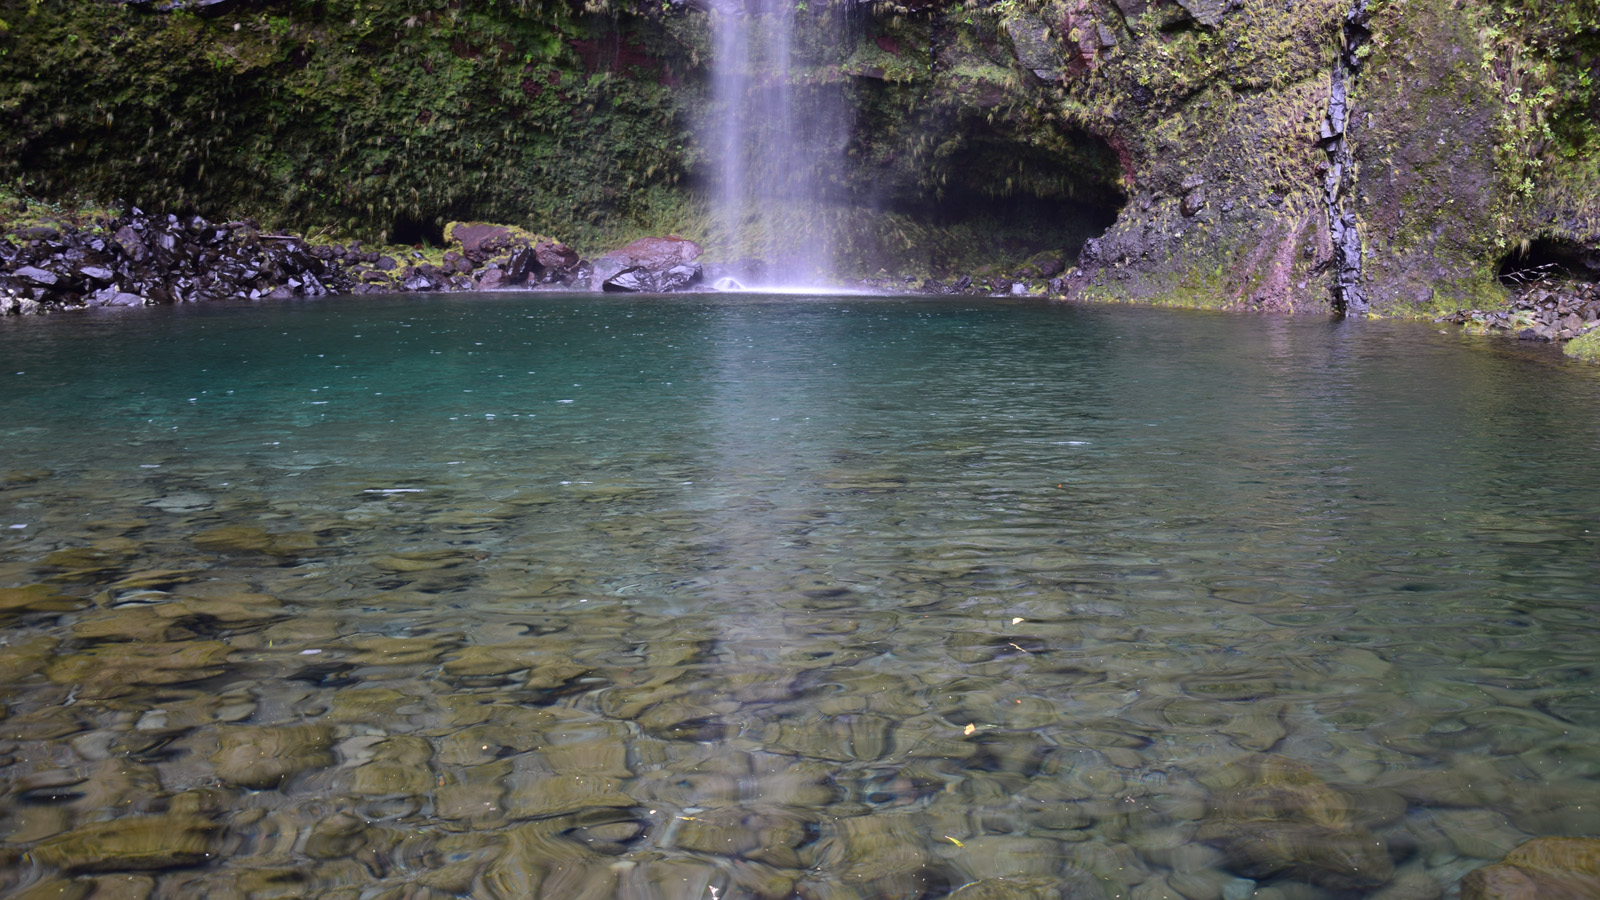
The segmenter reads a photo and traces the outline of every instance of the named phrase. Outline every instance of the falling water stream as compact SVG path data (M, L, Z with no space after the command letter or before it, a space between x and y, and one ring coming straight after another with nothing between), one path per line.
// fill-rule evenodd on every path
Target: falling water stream
M837 171L847 133L842 89L837 71L797 52L797 35L803 31L823 46L836 45L842 28L828 12L813 15L788 0L724 0L714 7L713 112L710 129L715 156L714 220L745 283L766 288L824 285L832 281L833 251L824 213L828 181L824 171Z

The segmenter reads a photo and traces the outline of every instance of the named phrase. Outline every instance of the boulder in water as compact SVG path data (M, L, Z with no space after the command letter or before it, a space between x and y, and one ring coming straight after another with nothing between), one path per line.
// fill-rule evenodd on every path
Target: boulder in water
M662 291L675 291L684 290L697 285L703 280L703 270L699 263L674 266L658 276L658 289Z
M1543 837L1527 841L1510 852L1501 862L1474 870L1461 882L1461 900L1571 900L1600 897L1600 839Z
M664 271L652 271L642 267L631 267L624 269L603 282L602 289L608 291L621 292L661 293L685 290L699 284L703 279L703 270L698 264L674 266Z
M698 264L691 265L703 251L697 243L680 237L666 236L639 239L594 261L590 289L635 292L662 292L686 289L700 283L704 272Z
M606 285L619 275L638 267L627 264L623 259L608 255L592 261L589 285L591 290L604 290ZM627 290L631 289L618 287L614 289Z
M1220 848L1227 858L1227 867L1246 877L1256 879L1286 877L1342 891L1370 890L1383 885L1393 877L1394 867L1383 840L1350 821L1351 799L1322 781L1303 763L1276 756L1261 756L1242 763L1235 772L1240 781L1213 796L1213 812L1201 825L1197 837Z

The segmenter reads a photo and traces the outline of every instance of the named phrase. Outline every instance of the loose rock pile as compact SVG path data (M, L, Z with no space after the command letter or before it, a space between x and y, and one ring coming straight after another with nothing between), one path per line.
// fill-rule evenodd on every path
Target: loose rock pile
M347 253L343 248L313 247L297 236L263 234L249 222L213 224L200 217L151 216L135 208L126 216L108 224L103 233L39 226L0 240L0 314L26 314L52 307L132 306L231 299L284 299L348 293L354 286L338 263Z
M1600 325L1600 286L1593 283L1554 282L1545 280L1532 283L1519 289L1508 308L1501 310L1463 310L1437 320L1486 330L1509 332L1524 340L1549 342L1570 340Z
M1061 297L1067 289L1067 280L1061 277L1044 278L1025 275L962 276L946 281L933 277L919 279L913 276L893 277L887 275L858 281L859 288L893 293L980 296L986 297L1031 296Z
M409 260L365 249L359 241L346 245L314 245L297 235L265 234L252 222L211 223L202 218L150 215L136 209L96 230L46 226L27 228L0 239L0 315L33 314L58 309L137 306L224 300L279 300L330 295L407 292L448 292L543 286L629 292L663 292L699 289L703 281L699 245L677 237L645 238L590 263L565 244L524 234L504 226L477 224L457 226L451 236L461 249L447 251L437 264L414 250Z
M449 236L462 248L444 253L443 268L424 263L384 275L382 264L377 267L379 271L361 270L357 277L371 285L366 291L425 291L490 290L520 286L559 285L573 289L588 289L591 266L567 245L547 239L527 239L506 226L483 224L456 225Z

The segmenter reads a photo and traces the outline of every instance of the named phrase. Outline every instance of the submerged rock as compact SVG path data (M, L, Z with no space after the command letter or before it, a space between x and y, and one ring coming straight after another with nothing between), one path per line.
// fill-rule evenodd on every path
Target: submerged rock
M1250 879L1284 876L1337 890L1369 890L1386 884L1395 874L1384 840L1350 821L1351 799L1323 782L1303 763L1276 756L1262 756L1240 765L1241 782L1213 797L1214 810L1200 828L1196 836L1224 851L1229 868Z
M253 789L274 789L287 777L301 771L329 766L334 760L330 749L333 743L332 728L320 725L263 727L241 726L225 729L220 736L221 748L213 760L218 778L226 784Z
M1467 875L1461 883L1461 900L1581 900L1600 896L1600 839L1544 837L1531 840L1519 846L1498 863L1475 870Z
M78 685L84 697L103 698L121 696L132 692L139 686L180 684L209 678L224 671L230 647L219 641L167 642L109 644L80 653L63 656L52 662L46 671L47 678L59 684Z
M216 856L220 841L219 827L205 818L181 815L133 816L92 824L47 840L33 850L34 855L45 864L73 873L158 870L199 865Z
M984 879L967 883L949 895L949 900L1059 900L1062 896L1059 886L1053 878L1024 878L1006 877Z
M22 613L37 612L55 612L76 609L86 605L86 601L80 600L63 594L54 588L44 584L34 584L21 587L0 588L0 620Z
M434 776L429 764L433 755L432 747L426 741L416 737L394 735L384 739L372 748L372 759L354 770L350 778L349 788L353 793L370 797L415 797L425 793L434 786Z
M220 553L241 552L253 552L275 556L292 557L313 549L317 546L316 538L308 533L270 533L258 527L239 525L228 525L208 530L195 535L192 541L198 548Z

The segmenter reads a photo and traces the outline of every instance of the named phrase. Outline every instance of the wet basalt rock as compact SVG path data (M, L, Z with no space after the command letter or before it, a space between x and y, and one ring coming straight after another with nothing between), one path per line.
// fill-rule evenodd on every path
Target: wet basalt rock
M701 254L701 247L695 242L675 236L642 238L595 260L592 269L590 285L592 290L632 293L662 293L691 289L701 284L704 278L702 266L696 261Z
M1507 308L1499 310L1462 310L1436 320L1486 331L1509 333L1522 340L1550 342L1568 341L1600 326L1600 285L1593 283L1541 280L1518 287Z
M406 260L365 248L359 240L348 245L313 245L299 235L265 233L249 221L214 224L198 216L152 215L137 209L94 229L31 227L0 238L0 315L27 315L61 310L219 301L282 300L353 294L409 292L450 292L548 286L581 289L590 285L592 265L566 244L495 225L460 227L454 237L460 248L447 251L436 264L415 251ZM639 270L634 276L638 290L665 291L686 289L699 284L699 267L678 265L659 272Z
M59 308L118 307L224 300L286 299L348 293L355 287L332 248L314 247L298 236L265 234L248 221L214 224L198 216L149 215L134 207L125 217L106 223L102 233L79 229L32 228L0 241L0 314L30 313Z
M566 244L527 233L509 226L478 222L451 224L448 238L461 246L460 252L445 253L445 261L457 275L470 276L472 289L489 290L546 285L580 289L587 286L587 276L578 253ZM441 285L431 289L452 289Z

